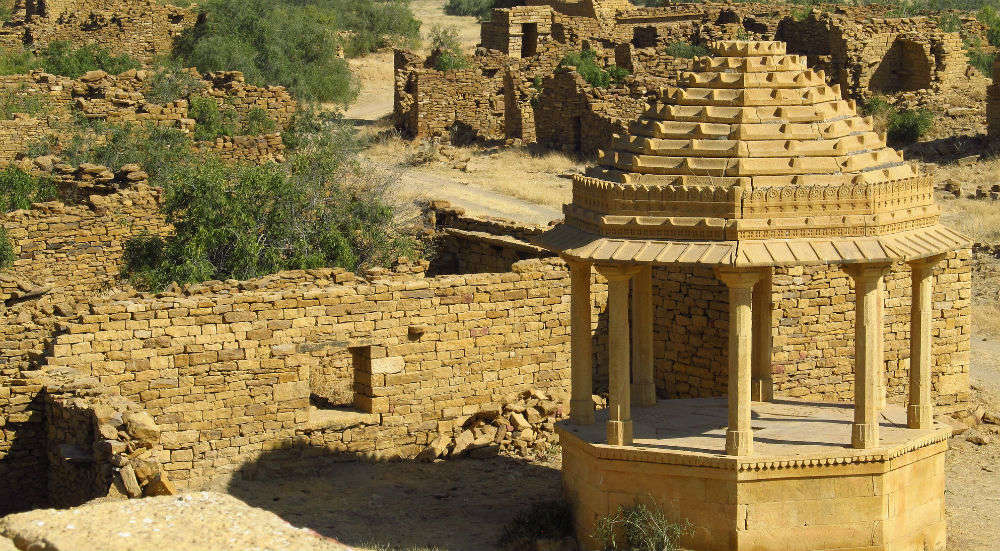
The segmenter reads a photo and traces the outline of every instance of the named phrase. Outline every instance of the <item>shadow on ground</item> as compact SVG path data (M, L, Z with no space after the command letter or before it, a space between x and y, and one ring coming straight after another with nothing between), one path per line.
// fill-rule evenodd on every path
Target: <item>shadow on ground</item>
M995 156L997 152L986 135L976 135L974 136L955 136L913 144L904 149L905 159L942 164L951 163L970 156L976 155Z
M407 549L424 547L451 551L492 550L503 528L513 517L536 501L555 499L561 495L559 465L543 466L505 457L486 459L457 459L434 463L402 462L369 463L332 455L320 449L308 448L303 450L271 452L258 460L243 466L229 481L225 491L253 506L272 511L295 526L308 528L352 546Z

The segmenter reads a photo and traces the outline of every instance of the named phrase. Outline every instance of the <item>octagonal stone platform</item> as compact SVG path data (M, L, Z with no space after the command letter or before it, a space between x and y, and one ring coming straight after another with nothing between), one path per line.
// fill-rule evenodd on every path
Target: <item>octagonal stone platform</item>
M880 446L862 450L850 448L853 405L814 403L792 400L753 403L754 452L750 455L726 456L727 401L723 399L684 399L660 401L654 406L633 409L634 446L605 445L607 414L601 411L593 425L574 425L564 422L557 426L563 450L563 484L576 513L577 535L583 549L597 548L591 537L595 520L624 504L653 499L673 521L690 521L693 529L681 542L684 547L695 550L894 550L944 550L946 538L944 511L944 462L950 430L940 423L927 430L906 429L906 411L891 404L882 412Z

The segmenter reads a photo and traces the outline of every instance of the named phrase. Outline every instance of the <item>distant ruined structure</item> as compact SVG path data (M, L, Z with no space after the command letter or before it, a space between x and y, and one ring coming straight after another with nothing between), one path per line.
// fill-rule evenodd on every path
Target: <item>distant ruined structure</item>
M196 23L197 17L194 11L156 0L15 0L10 21L0 28L0 47L44 47L54 41L70 41L76 44L98 44L106 47L112 45L116 54L124 53L146 62L170 53L175 38L182 32Z
M789 52L805 55L810 66L822 72L829 84L839 84L846 96L858 99L872 95L923 91L945 93L964 80L969 69L959 33L941 31L932 17L886 18L884 6L838 8L835 13L792 14L791 5L759 3L680 3L654 8L636 7L626 0L529 0L525 6L494 10L490 21L482 23L481 44L467 69L442 72L433 67L433 56L425 60L409 52L396 51L395 120L404 133L415 138L450 137L459 141L476 139L538 145L592 154L607 146L606 137L627 127L663 87L676 86L678 72L692 68L692 58L679 56L678 44L704 44L717 39L753 37L788 41ZM559 67L566 54L593 49L599 66L614 64L632 73L621 82L602 89L589 84L571 67ZM983 27L972 18L966 18L962 26L970 34L983 34Z

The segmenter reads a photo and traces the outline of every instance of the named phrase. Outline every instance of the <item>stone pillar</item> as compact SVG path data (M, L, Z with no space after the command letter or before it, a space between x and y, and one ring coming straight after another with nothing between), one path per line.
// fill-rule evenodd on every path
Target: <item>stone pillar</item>
M656 390L654 378L653 345L652 267L644 266L637 271L632 282L632 315L634 340L633 344L631 393L633 402L636 406L646 407L656 405Z
M594 405L592 397L593 391L592 318L591 279L591 265L586 263L566 260L570 269L571 287L571 389L570 420L573 424L588 425L595 423Z
M624 446L632 444L633 430L630 409L630 341L628 302L629 284L633 271L626 267L610 266L603 266L597 268L608 281L609 355L609 383L607 441L610 445Z
M941 256L910 262L911 272L912 292L910 338L910 355L908 425L911 429L930 429L933 423L933 411L931 393L931 376L933 365L931 352L932 348L932 333L933 293L932 289L933 271Z
M731 455L750 455L753 450L753 438L751 426L752 306L753 288L762 276L759 271L742 271L731 269L717 269L717 275L729 288L729 307L730 311L728 359L729 363L728 398L729 425L726 435L726 454Z
M863 449L877 447L879 443L879 399L877 395L880 385L878 380L881 374L883 361L882 354L883 323L880 304L882 300L880 281L888 265L860 265L845 268L854 280L856 298L855 365L855 411L852 435L852 448Z
M752 376L751 397L752 401L769 401L773 398L772 367L772 316L773 312L772 295L772 279L773 269L762 273L762 278L753 286L752 313L753 320L752 367Z

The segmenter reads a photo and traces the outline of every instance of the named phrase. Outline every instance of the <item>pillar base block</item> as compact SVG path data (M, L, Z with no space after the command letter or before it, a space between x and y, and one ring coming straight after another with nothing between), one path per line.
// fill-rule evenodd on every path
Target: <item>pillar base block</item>
M633 404L642 407L647 407L655 405L657 401L655 384L650 382L648 383L632 383L630 392L633 398Z
M633 441L633 424L632 420L626 420L622 421L607 421L607 444L612 445L623 446L632 445Z
M753 431L745 431L727 430L726 437L726 451L727 455L748 455L752 453L753 449Z
M590 425L595 423L595 413L594 404L592 399L586 400L571 400L570 405L570 423L577 425Z
M854 423L852 426L852 447L856 449L867 449L879 446L879 427L877 423L871 424L862 424Z
M756 378L751 381L751 400L759 402L768 402L773 400L773 384L772 379Z
M907 410L908 427L912 429L928 429L932 428L933 422L933 406L929 405L910 405Z

